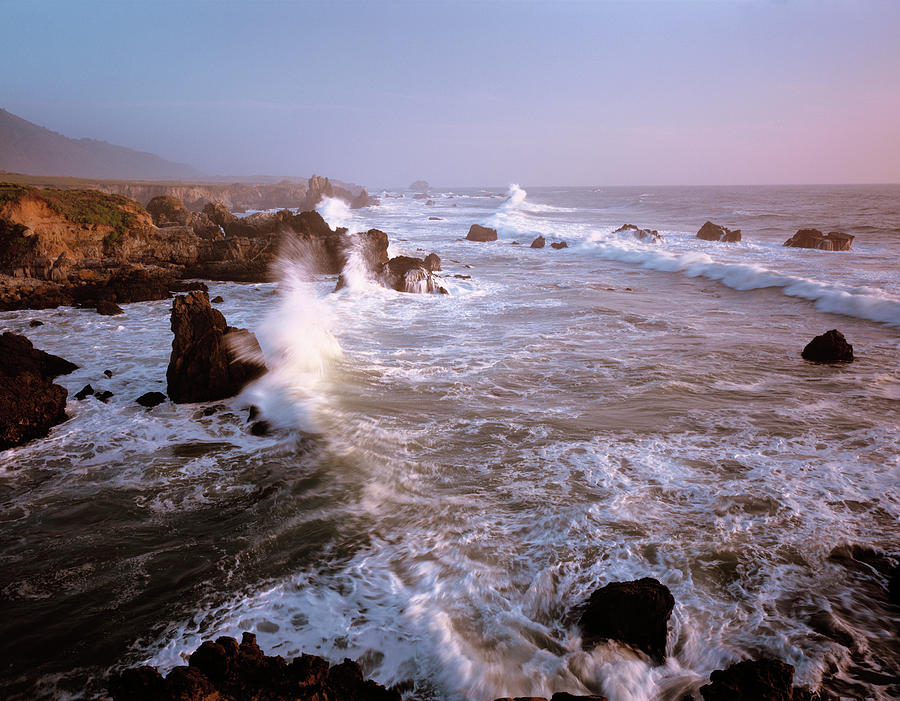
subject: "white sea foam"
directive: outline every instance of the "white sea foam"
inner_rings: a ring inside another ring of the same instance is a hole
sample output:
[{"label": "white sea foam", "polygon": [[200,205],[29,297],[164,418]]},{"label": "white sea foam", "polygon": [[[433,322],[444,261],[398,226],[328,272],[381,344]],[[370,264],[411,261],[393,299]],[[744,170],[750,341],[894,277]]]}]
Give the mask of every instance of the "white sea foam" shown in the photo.
[{"label": "white sea foam", "polygon": [[326,222],[333,228],[343,227],[350,229],[356,218],[348,203],[342,199],[335,197],[323,197],[316,208]]}]

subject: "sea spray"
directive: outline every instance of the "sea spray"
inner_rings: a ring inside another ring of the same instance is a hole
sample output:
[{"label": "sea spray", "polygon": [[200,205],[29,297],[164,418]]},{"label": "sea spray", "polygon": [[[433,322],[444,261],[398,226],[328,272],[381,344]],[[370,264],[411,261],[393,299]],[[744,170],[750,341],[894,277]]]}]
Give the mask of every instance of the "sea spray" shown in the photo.
[{"label": "sea spray", "polygon": [[355,219],[353,212],[345,201],[336,197],[324,197],[317,206],[316,210],[332,228],[350,228],[350,226]]}]

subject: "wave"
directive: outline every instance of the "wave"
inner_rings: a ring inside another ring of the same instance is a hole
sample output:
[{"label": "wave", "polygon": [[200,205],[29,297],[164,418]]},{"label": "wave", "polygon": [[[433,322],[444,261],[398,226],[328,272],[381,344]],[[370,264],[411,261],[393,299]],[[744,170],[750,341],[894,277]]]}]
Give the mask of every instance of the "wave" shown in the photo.
[{"label": "wave", "polygon": [[317,206],[316,210],[332,228],[340,228],[338,227],[350,228],[350,223],[356,218],[348,203],[339,198],[333,197],[324,197]]},{"label": "wave", "polygon": [[606,259],[638,264],[647,269],[669,272],[680,272],[690,277],[699,277],[720,282],[726,286],[739,291],[767,288],[780,288],[784,295],[811,301],[821,311],[845,315],[900,327],[900,299],[873,288],[865,287],[850,288],[835,284],[821,282],[805,277],[776,271],[761,265],[740,263],[729,263],[716,261],[706,253],[696,252],[681,253],[649,248],[640,244],[625,245],[608,242],[608,234],[594,233],[588,240],[592,251]]}]

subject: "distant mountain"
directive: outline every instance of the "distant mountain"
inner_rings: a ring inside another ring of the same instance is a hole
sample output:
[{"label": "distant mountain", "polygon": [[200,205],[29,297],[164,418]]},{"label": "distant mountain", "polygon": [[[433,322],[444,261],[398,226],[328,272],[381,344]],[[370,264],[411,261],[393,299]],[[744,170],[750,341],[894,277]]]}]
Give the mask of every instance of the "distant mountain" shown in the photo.
[{"label": "distant mountain", "polygon": [[199,171],[188,165],[172,162],[150,153],[141,152],[94,139],[72,139],[27,121],[0,108],[0,170],[27,174],[117,179],[193,179],[203,176]]}]

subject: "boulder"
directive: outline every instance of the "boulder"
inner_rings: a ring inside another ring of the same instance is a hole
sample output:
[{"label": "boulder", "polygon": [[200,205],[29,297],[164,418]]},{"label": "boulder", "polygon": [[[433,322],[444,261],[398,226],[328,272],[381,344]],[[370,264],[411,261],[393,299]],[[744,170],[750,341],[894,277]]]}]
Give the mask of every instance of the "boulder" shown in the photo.
[{"label": "boulder", "polygon": [[568,248],[568,244],[564,241],[560,241],[562,242],[554,242],[550,244],[551,248],[557,249],[558,250]]},{"label": "boulder", "polygon": [[631,232],[634,237],[641,241],[653,243],[657,243],[663,241],[663,238],[657,230],[647,229],[641,229],[635,225],[631,224],[626,224],[617,229],[614,233]]},{"label": "boulder", "polygon": [[439,221],[443,219],[441,217],[431,216],[430,216],[426,219],[429,221]]},{"label": "boulder", "polygon": [[149,408],[154,407],[166,401],[166,395],[160,392],[152,391],[144,394],[137,398],[136,401],[139,405]]},{"label": "boulder", "polygon": [[815,362],[824,363],[837,363],[852,362],[854,358],[852,345],[848,343],[842,333],[835,328],[823,334],[817,336],[805,346],[801,354],[804,359]]},{"label": "boulder", "polygon": [[[596,695],[576,695],[565,692],[557,692],[552,695],[550,701],[607,701],[607,697]],[[548,701],[545,697],[530,697],[504,697],[495,701]]]},{"label": "boulder", "polygon": [[119,315],[124,314],[123,309],[113,302],[106,300],[100,300],[95,303],[95,307],[98,314],[108,316]]},{"label": "boulder", "polygon": [[218,295],[211,300],[211,303],[219,304],[224,302],[224,298],[220,295]]},{"label": "boulder", "polygon": [[794,670],[793,666],[773,659],[761,659],[756,661],[747,660],[736,663],[723,670],[714,670],[710,676],[710,684],[700,687],[700,693],[704,701],[825,701],[831,697],[825,694],[812,692],[806,688],[792,686]]},{"label": "boulder", "polygon": [[465,239],[472,241],[483,242],[494,241],[498,239],[497,232],[495,229],[481,226],[477,224],[472,224]]},{"label": "boulder", "polygon": [[533,248],[537,249],[545,247],[546,243],[545,238],[541,235],[534,239],[529,248]]},{"label": "boulder", "polygon": [[586,607],[579,620],[585,644],[591,645],[602,639],[612,639],[629,645],[645,653],[658,664],[664,659],[667,635],[667,623],[674,606],[674,599],[667,587],[651,577],[633,581],[611,583],[592,593]]},{"label": "boulder", "polygon": [[164,679],[153,667],[138,667],[112,675],[108,682],[108,689],[113,701],[234,701],[248,699],[271,701],[294,701],[298,699],[319,699],[323,701],[401,701],[400,693],[364,679],[360,666],[349,659],[332,666],[320,657],[303,654],[289,662],[279,656],[266,656],[257,645],[255,635],[244,632],[240,645],[234,638],[221,637],[214,641],[206,641],[190,656],[188,666],[175,667]]},{"label": "boulder", "polygon": [[442,270],[441,265],[441,260],[439,256],[434,253],[429,253],[424,259],[424,266],[430,271],[434,272]]},{"label": "boulder", "polygon": [[732,242],[737,242],[741,241],[741,230],[732,230],[708,221],[699,229],[696,238],[709,241]]},{"label": "boulder", "polygon": [[167,373],[167,393],[174,403],[187,403],[218,400],[236,395],[245,385],[265,372],[265,367],[256,362],[239,359],[236,353],[229,346],[228,335],[237,331],[228,327],[223,314],[210,306],[208,295],[201,291],[193,291],[185,295],[178,295],[173,302],[171,317],[171,326],[174,336],[171,355]]},{"label": "boulder", "polygon": [[93,396],[95,393],[95,391],[91,384],[87,384],[73,396],[78,401],[84,400],[88,396]]},{"label": "boulder", "polygon": [[430,199],[427,199],[425,203],[426,206],[434,206],[435,204],[434,200]]},{"label": "boulder", "polygon": [[145,208],[152,218],[154,224],[158,227],[185,225],[190,217],[191,213],[179,198],[169,195],[158,195],[150,200]]},{"label": "boulder", "polygon": [[831,232],[825,235],[818,229],[801,229],[782,245],[789,247],[794,247],[816,249],[828,251],[850,251],[854,236],[841,232]]},{"label": "boulder", "polygon": [[29,327],[34,328],[44,325],[45,324],[41,321],[36,319],[32,319],[29,323]]},{"label": "boulder", "polygon": [[433,293],[448,294],[447,290],[441,285],[439,280],[426,265],[422,259],[405,256],[398,256],[389,260],[387,264],[383,266],[380,276],[381,281],[384,286],[401,292],[422,293]]}]

